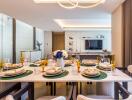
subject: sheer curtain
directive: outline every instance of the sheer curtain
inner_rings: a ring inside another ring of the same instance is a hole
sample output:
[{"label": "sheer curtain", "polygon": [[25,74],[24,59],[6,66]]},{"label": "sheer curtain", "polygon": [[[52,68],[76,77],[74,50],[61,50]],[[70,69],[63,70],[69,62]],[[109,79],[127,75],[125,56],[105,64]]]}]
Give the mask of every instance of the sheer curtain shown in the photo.
[{"label": "sheer curtain", "polygon": [[2,60],[3,59],[4,60],[6,58],[10,59],[12,63],[12,51],[13,53],[12,49],[13,50],[12,44],[13,46],[12,37],[13,39],[12,35],[13,37],[12,28],[12,18],[3,14],[0,14],[0,59]]},{"label": "sheer curtain", "polygon": [[124,35],[123,37],[124,43],[124,61],[123,59],[124,63],[125,68],[126,67],[131,64],[132,64],[132,0],[126,0],[123,5],[123,29],[124,33],[123,31]]}]

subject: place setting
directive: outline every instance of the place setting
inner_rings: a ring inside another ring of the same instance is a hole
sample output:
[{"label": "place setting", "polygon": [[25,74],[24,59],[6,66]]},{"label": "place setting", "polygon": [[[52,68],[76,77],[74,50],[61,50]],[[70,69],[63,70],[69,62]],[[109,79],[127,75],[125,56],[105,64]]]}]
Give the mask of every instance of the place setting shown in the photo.
[{"label": "place setting", "polygon": [[87,60],[89,59],[84,59],[83,61],[82,59],[81,66],[87,66],[85,67],[91,66],[95,66],[97,62],[97,60],[91,60],[93,59],[89,60],[91,59]]},{"label": "place setting", "polygon": [[47,66],[48,64],[48,60],[46,59],[42,59],[37,61],[33,63],[30,63],[29,65],[30,67],[34,67]]},{"label": "place setting", "polygon": [[24,66],[20,63],[16,64],[6,63],[4,64],[3,65],[3,70],[5,71],[6,70],[10,70],[22,68]]},{"label": "place setting", "polygon": [[33,73],[34,72],[30,70],[26,70],[22,68],[21,69],[9,70],[1,72],[0,73],[0,79],[3,80],[8,80],[21,78],[29,75]]},{"label": "place setting", "polygon": [[65,64],[65,67],[68,67],[72,65],[73,64],[73,60],[64,60]]},{"label": "place setting", "polygon": [[104,79],[108,76],[107,75],[105,72],[101,71],[94,67],[90,67],[85,69],[81,72],[81,75],[87,78],[98,80]]},{"label": "place setting", "polygon": [[104,63],[99,63],[96,67],[101,70],[106,71],[111,71],[112,65],[112,64],[106,62]]},{"label": "place setting", "polygon": [[68,71],[63,69],[59,67],[54,67],[50,68],[45,69],[44,73],[43,71],[43,77],[47,78],[52,79],[60,78],[65,76],[68,75],[69,72]]}]

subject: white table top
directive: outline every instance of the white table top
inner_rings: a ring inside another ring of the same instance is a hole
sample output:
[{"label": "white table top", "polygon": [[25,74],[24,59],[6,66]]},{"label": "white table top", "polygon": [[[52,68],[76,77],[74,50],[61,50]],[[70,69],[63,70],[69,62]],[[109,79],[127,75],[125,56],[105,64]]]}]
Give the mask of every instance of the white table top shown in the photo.
[{"label": "white table top", "polygon": [[[83,77],[80,73],[76,73],[78,72],[74,69],[76,68],[69,67],[65,67],[65,69],[69,71],[69,74],[66,76],[61,78],[51,79],[44,78],[42,75],[43,73],[40,72],[41,67],[37,67],[37,68],[25,66],[24,68],[29,70],[33,70],[34,72],[32,74],[25,77],[20,78],[16,79],[8,80],[0,80],[0,82],[132,82],[132,78],[129,76],[120,71],[121,70],[116,69],[115,73],[113,76],[111,72],[106,72],[107,74],[107,78],[100,80],[95,80]],[[80,71],[81,70],[82,71],[86,68],[88,67],[81,67]],[[35,68],[37,71],[36,73],[34,70]]]}]

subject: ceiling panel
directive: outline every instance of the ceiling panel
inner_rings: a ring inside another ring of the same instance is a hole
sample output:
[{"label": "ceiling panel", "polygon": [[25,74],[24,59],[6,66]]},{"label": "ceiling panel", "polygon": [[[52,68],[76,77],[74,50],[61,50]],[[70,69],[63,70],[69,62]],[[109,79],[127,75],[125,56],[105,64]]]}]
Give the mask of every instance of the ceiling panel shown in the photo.
[{"label": "ceiling panel", "polygon": [[34,0],[0,0],[0,12],[16,18],[27,23],[42,29],[45,30],[55,31],[62,30],[62,28],[53,20],[56,19],[74,20],[77,19],[78,21],[81,20],[79,21],[86,19],[84,20],[89,20],[96,19],[94,20],[106,19],[110,20],[111,18],[111,12],[125,0],[106,0],[106,2],[105,3],[98,6],[94,8],[86,9],[80,9],[80,8],[69,10],[59,7],[58,4],[53,3],[47,4],[36,4],[32,1]]}]

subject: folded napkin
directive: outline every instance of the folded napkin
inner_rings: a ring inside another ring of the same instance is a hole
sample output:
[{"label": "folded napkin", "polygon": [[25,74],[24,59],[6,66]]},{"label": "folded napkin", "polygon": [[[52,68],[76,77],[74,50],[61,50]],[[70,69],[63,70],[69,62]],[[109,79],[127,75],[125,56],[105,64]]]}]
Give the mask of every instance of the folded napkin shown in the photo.
[{"label": "folded napkin", "polygon": [[50,100],[65,100],[67,99],[63,96],[58,96],[60,97],[57,97],[53,99]]},{"label": "folded napkin", "polygon": [[96,75],[100,73],[98,69],[91,67],[88,68],[83,71],[84,74],[89,75]]},{"label": "folded napkin", "polygon": [[132,73],[132,65],[129,65],[127,69],[128,69],[128,72]]},{"label": "folded napkin", "polygon": [[7,95],[5,98],[5,100],[15,100],[12,95]]},{"label": "folded napkin", "polygon": [[100,63],[99,66],[101,66],[103,68],[111,68],[111,64],[109,63]]},{"label": "folded napkin", "polygon": [[48,74],[57,74],[63,71],[62,70],[61,68],[57,68],[53,67],[55,68],[50,68],[45,71],[47,75]]}]

